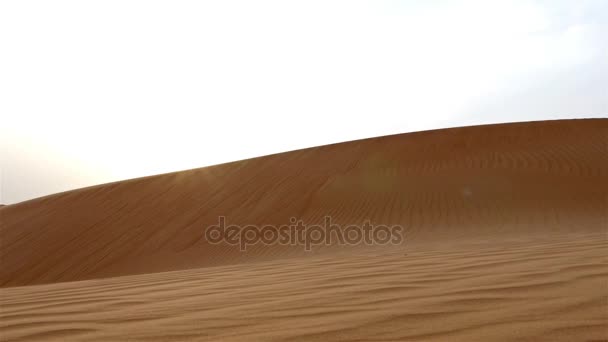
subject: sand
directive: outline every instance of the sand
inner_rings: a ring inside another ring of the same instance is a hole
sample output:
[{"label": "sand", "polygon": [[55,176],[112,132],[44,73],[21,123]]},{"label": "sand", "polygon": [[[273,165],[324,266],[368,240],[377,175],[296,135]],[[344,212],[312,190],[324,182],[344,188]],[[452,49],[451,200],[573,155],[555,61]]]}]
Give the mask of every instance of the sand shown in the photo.
[{"label": "sand", "polygon": [[[0,208],[0,340],[165,341],[200,340],[374,340],[433,341],[544,340],[549,341],[608,340],[608,119],[589,119],[505,124],[446,129],[375,138],[300,150],[215,166],[113,183],[66,192]],[[317,246],[307,253],[301,246],[256,245],[242,253],[237,246],[209,244],[204,238],[205,229],[223,215],[232,224],[285,224],[294,216],[309,224],[320,223],[327,214],[339,225],[360,224],[364,221],[406,227],[404,243],[397,246]]]}]

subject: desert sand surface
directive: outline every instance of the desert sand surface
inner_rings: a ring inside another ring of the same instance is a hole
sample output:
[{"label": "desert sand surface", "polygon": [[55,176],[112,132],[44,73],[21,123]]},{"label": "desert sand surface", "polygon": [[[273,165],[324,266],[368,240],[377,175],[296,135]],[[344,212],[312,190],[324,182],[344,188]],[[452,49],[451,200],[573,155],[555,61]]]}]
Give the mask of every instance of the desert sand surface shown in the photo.
[{"label": "desert sand surface", "polygon": [[[203,168],[101,185],[0,207],[0,337],[1,341],[180,341],[187,340],[290,341],[329,340],[382,341],[608,341],[608,118],[517,123],[443,129],[367,139],[289,152]],[[310,252],[300,246],[256,244],[243,253],[237,246],[207,243],[203,232],[223,215],[230,224],[287,224],[292,216],[310,224],[321,223],[327,214],[340,226],[365,222],[406,227],[402,245],[315,246]]]}]

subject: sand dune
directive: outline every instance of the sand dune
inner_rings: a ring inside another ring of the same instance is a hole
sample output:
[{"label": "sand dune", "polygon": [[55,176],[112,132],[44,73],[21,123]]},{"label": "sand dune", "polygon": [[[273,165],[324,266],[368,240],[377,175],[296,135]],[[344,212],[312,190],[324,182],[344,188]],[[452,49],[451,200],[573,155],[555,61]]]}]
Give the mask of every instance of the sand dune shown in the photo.
[{"label": "sand dune", "polygon": [[[269,340],[423,340],[427,341],[544,340],[608,340],[608,119],[591,119],[507,124],[446,129],[375,138],[300,150],[203,168],[90,187],[2,207],[0,233],[0,338],[4,340]],[[403,226],[408,229],[402,246],[318,246],[306,253],[301,246],[257,245],[242,253],[237,246],[208,244],[202,234],[223,215],[231,224],[287,224],[292,216],[311,224],[320,223],[327,214],[340,226],[365,222]]]}]

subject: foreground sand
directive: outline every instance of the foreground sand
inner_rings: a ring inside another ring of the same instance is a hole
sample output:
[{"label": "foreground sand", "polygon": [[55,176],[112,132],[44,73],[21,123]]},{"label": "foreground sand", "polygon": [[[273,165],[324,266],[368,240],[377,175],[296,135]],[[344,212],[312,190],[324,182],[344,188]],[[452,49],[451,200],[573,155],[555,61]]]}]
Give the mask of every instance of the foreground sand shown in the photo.
[{"label": "foreground sand", "polygon": [[312,257],[234,266],[227,266],[135,276],[4,289],[0,325],[4,340],[161,341],[201,340],[276,341],[376,340],[389,341],[486,341],[494,340],[542,341],[602,341],[608,338],[608,263],[606,236],[570,234],[543,238],[513,240],[491,243],[480,241],[455,247],[447,245],[435,250],[395,250],[356,254],[339,257]]},{"label": "foreground sand", "polygon": [[[308,149],[210,167],[86,188],[0,208],[0,340],[36,340],[161,341],[202,340],[362,340],[483,341],[493,340],[598,341],[608,339],[608,119],[523,123],[459,128],[376,138]],[[244,253],[230,245],[210,245],[202,237],[206,227],[217,222],[218,215],[225,215],[234,224],[281,224],[296,216],[311,225],[329,214],[337,224],[359,224],[367,218],[378,224],[398,224],[408,228],[404,244],[397,246],[320,246],[307,253],[299,246],[255,246]]]}]

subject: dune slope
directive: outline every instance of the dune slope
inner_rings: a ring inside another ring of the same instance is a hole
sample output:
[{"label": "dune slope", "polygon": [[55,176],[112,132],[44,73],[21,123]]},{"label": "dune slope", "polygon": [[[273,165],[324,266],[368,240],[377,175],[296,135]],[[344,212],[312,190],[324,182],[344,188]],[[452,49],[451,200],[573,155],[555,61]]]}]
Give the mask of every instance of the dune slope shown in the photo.
[{"label": "dune slope", "polygon": [[[423,341],[608,341],[608,120],[591,119],[507,124],[447,129],[383,137],[312,148],[204,168],[113,183],[58,194],[0,208],[0,341],[326,341],[330,340]],[[302,246],[256,245],[244,252],[229,244],[211,244],[203,237],[206,229],[224,215],[230,224],[285,224],[292,216],[309,224],[320,223],[327,214],[338,225],[361,224],[368,219],[377,224],[400,225],[407,229],[401,245],[317,246],[307,253]]]},{"label": "dune slope", "polygon": [[375,138],[300,150],[203,168],[102,185],[49,196],[1,208],[0,284],[4,287],[80,280],[263,261],[336,252],[352,252],[366,247],[342,248],[323,245],[308,253],[299,246],[254,246],[243,253],[235,246],[210,244],[203,238],[205,229],[224,215],[231,224],[287,224],[290,217],[296,217],[309,224],[321,222],[326,214],[339,224],[360,224],[367,218],[374,223],[402,225],[407,228],[406,246],[441,244],[446,241],[455,244],[473,241],[499,241],[505,238],[522,236],[599,233],[606,232],[608,181],[608,119],[590,119],[506,124],[446,129]]}]

